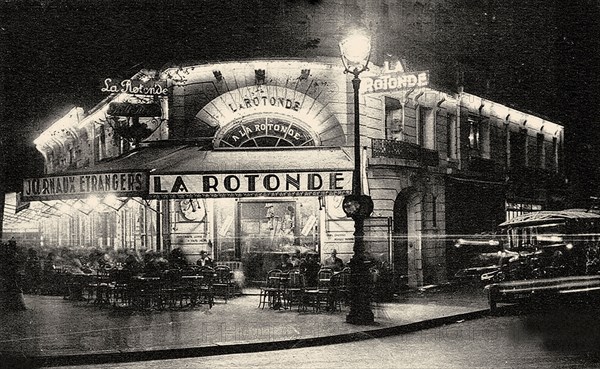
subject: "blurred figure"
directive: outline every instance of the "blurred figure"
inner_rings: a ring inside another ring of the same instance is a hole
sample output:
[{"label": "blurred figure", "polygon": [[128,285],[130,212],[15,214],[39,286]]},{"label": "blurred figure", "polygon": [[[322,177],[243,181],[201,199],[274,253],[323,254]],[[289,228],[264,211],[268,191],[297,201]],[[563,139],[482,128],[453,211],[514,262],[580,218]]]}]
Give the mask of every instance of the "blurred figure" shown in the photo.
[{"label": "blurred figure", "polygon": [[170,253],[168,257],[169,267],[171,268],[178,269],[182,269],[186,268],[188,264],[185,256],[181,248],[174,248]]},{"label": "blurred figure", "polygon": [[339,258],[337,257],[337,253],[336,249],[333,249],[329,257],[324,260],[323,265],[325,267],[330,268],[335,271],[339,271],[343,269],[344,265],[343,261]]},{"label": "blurred figure", "polygon": [[288,254],[282,254],[280,258],[280,262],[277,268],[275,269],[279,269],[282,271],[288,271],[292,269],[293,267],[292,263],[290,262],[290,258]]},{"label": "blurred figure", "polygon": [[124,264],[124,269],[130,271],[132,275],[135,274],[142,272],[143,268],[143,264],[141,259],[137,253],[133,250],[132,250],[125,259]]},{"label": "blurred figure", "polygon": [[304,274],[307,286],[315,287],[318,283],[318,272],[321,267],[319,263],[316,259],[314,254],[308,253],[304,262],[301,266],[300,272]]},{"label": "blurred figure", "polygon": [[291,265],[292,263],[293,268],[299,268],[302,261],[302,256],[299,249],[296,249],[295,253],[290,259]]},{"label": "blurred figure", "polygon": [[0,245],[0,308],[13,311],[26,310],[25,304],[21,287],[20,273],[25,261],[23,255],[18,255],[20,254],[15,241],[13,237],[8,243]]},{"label": "blurred figure", "polygon": [[24,293],[30,293],[35,294],[39,293],[41,283],[42,273],[42,262],[38,256],[36,250],[30,247],[28,250],[26,262],[25,267],[25,278]]}]

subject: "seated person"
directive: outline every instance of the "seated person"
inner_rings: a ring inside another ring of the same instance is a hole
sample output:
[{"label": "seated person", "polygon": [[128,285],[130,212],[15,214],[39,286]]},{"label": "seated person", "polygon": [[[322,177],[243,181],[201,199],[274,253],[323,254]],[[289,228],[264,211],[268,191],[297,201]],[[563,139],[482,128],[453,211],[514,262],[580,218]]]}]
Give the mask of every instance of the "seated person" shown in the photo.
[{"label": "seated person", "polygon": [[282,272],[286,272],[289,271],[293,268],[293,264],[290,261],[289,255],[285,254],[282,254],[281,256],[281,260],[279,264],[276,269],[280,269]]},{"label": "seated person", "polygon": [[197,261],[196,263],[197,265],[202,267],[206,266],[209,267],[213,267],[213,262],[211,258],[210,258],[205,250],[202,250],[200,253],[200,257]]},{"label": "seated person", "polygon": [[185,269],[187,266],[187,261],[185,256],[181,248],[174,248],[170,253],[168,257],[168,260],[170,268],[179,269]]},{"label": "seated person", "polygon": [[344,268],[344,264],[342,260],[341,259],[337,257],[337,253],[336,249],[333,249],[330,256],[324,260],[323,265],[323,267],[330,268],[334,271],[339,271],[343,269]]}]

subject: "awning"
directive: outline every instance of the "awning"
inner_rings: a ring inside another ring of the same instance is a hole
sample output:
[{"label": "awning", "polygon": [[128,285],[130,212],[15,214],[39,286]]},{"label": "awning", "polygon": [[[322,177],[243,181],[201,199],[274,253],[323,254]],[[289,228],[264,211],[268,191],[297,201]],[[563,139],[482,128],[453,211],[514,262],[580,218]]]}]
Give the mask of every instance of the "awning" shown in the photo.
[{"label": "awning", "polygon": [[162,146],[155,145],[136,150],[121,157],[99,163],[93,167],[46,177],[24,180],[23,197],[26,201],[74,198],[111,194],[122,197],[163,198],[208,197],[280,196],[344,195],[351,192],[353,162],[350,155],[340,147],[265,148],[227,149],[208,150],[204,147],[185,145]]},{"label": "awning", "polygon": [[35,202],[31,203],[27,202],[23,203],[20,199],[20,194],[12,192],[13,193],[6,193],[4,206],[3,217],[4,226],[5,230],[10,230],[12,226],[25,223],[37,222],[41,219],[56,215],[56,211],[49,205],[42,202]]}]

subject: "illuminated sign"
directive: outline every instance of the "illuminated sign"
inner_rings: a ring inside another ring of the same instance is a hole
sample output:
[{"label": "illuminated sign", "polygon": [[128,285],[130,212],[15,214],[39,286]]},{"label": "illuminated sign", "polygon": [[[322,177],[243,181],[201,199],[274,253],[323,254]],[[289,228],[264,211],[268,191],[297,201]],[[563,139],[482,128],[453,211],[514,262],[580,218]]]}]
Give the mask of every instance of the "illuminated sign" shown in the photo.
[{"label": "illuminated sign", "polygon": [[25,179],[23,183],[23,190],[22,195],[24,200],[51,200],[67,198],[82,197],[89,195],[99,195],[111,193],[117,196],[141,196],[147,194],[147,174],[140,172],[134,172],[122,173],[113,173],[77,174],[71,175],[57,176],[29,179]]},{"label": "illuminated sign", "polygon": [[300,101],[284,97],[276,96],[272,96],[262,93],[258,93],[253,96],[247,96],[243,97],[238,101],[231,103],[227,103],[232,112],[236,112],[240,110],[263,107],[269,107],[287,109],[297,111],[299,111],[302,105]]},{"label": "illuminated sign", "polygon": [[143,95],[151,95],[164,96],[168,95],[168,90],[166,86],[166,81],[162,80],[155,80],[151,79],[147,81],[124,79],[125,80],[106,78],[103,82],[102,92],[115,93],[121,92],[125,93]]},{"label": "illuminated sign", "polygon": [[429,85],[429,71],[422,71],[420,72],[401,72],[384,74],[373,77],[361,77],[361,91],[365,94],[374,93],[391,92],[410,89],[412,88],[425,87]]},{"label": "illuminated sign", "polygon": [[313,139],[308,131],[295,123],[271,117],[261,117],[242,122],[236,123],[225,131],[218,140],[216,146],[228,146],[232,147],[255,146],[314,146]]},{"label": "illuminated sign", "polygon": [[251,196],[310,196],[330,194],[347,194],[351,192],[352,171],[333,171],[329,172],[240,173],[235,173],[172,175],[151,175],[149,196],[157,198],[164,197],[228,197]]}]

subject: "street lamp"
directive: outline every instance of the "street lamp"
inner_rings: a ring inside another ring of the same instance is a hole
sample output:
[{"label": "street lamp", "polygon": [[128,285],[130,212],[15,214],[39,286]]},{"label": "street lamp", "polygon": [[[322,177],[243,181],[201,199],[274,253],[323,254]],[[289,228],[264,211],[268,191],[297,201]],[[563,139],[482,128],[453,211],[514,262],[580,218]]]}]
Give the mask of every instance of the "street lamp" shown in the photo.
[{"label": "street lamp", "polygon": [[364,237],[364,219],[369,217],[373,209],[373,203],[370,197],[362,193],[361,178],[361,152],[360,137],[359,104],[360,73],[368,69],[371,49],[370,38],[360,33],[355,33],[340,42],[340,53],[345,68],[344,73],[351,73],[354,77],[352,81],[354,96],[354,165],[352,187],[352,194],[345,197],[342,206],[345,213],[354,220],[355,231],[354,236],[353,256],[350,262],[350,310],[345,321],[352,324],[370,324],[374,323],[374,317],[370,304],[370,275],[365,256]]}]

